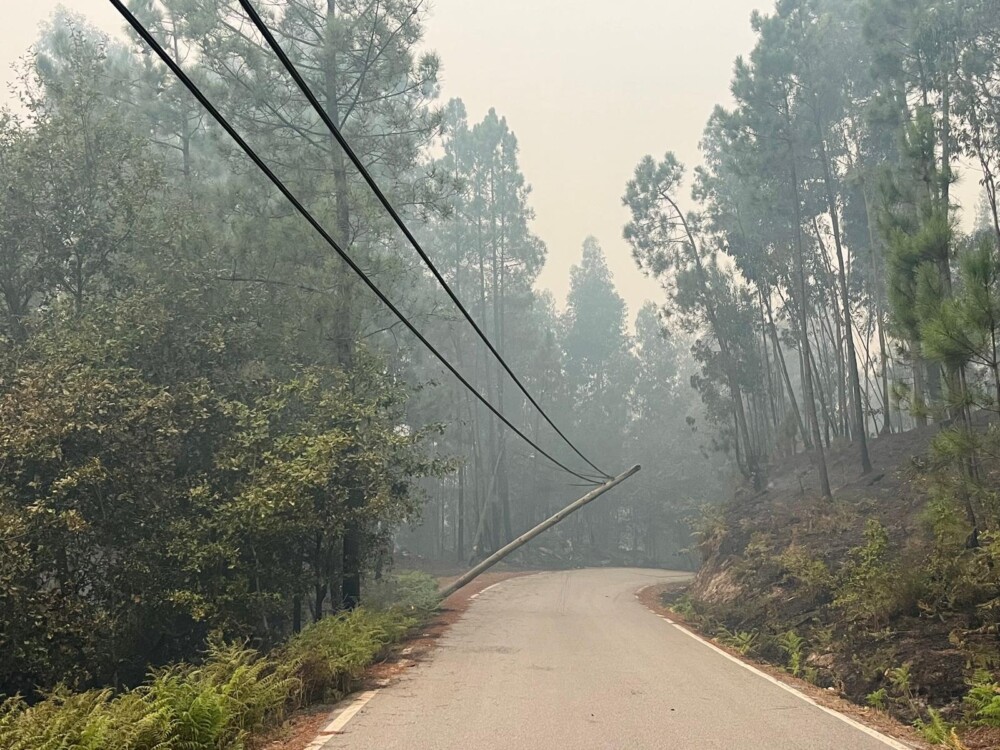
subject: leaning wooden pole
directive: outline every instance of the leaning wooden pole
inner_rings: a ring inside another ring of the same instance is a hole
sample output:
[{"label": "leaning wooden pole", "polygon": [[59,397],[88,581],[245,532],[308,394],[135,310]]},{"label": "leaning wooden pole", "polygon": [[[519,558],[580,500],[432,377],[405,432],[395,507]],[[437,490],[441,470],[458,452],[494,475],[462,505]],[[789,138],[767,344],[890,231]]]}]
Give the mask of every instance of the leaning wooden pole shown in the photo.
[{"label": "leaning wooden pole", "polygon": [[439,591],[439,596],[444,599],[465,586],[484,572],[545,531],[615,487],[641,470],[641,466],[636,465],[619,476],[596,488],[535,527],[517,538],[483,561],[456,580]]}]

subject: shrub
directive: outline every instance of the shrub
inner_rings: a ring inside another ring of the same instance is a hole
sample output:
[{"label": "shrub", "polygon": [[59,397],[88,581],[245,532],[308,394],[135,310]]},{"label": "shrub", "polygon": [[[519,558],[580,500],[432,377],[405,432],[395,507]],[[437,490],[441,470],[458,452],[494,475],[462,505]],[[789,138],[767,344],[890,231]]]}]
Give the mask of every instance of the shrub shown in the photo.
[{"label": "shrub", "polygon": [[970,721],[974,724],[981,726],[1000,727],[1000,686],[991,673],[985,670],[977,670],[970,683],[970,689],[965,698],[965,702]]},{"label": "shrub", "polygon": [[382,652],[386,645],[401,638],[416,620],[391,612],[375,612],[363,609],[358,609],[351,612],[325,618],[311,625],[290,640],[283,650],[283,660],[295,666],[295,673],[301,681],[304,699],[308,702],[339,697],[348,691],[368,665]]},{"label": "shrub", "polygon": [[833,589],[835,581],[824,561],[810,557],[806,550],[797,545],[791,545],[780,555],[780,562],[785,574],[785,578],[797,582],[810,596],[819,596],[827,594]]},{"label": "shrub", "polygon": [[788,657],[788,669],[796,677],[801,675],[804,658],[804,652],[805,640],[793,630],[790,630],[779,637],[778,641],[782,649]]},{"label": "shrub", "polygon": [[365,604],[368,609],[383,611],[394,609],[404,612],[425,613],[433,611],[440,603],[437,580],[431,575],[417,571],[402,571],[385,577],[368,585],[365,591]]},{"label": "shrub", "polygon": [[897,604],[896,587],[899,579],[897,567],[890,561],[888,534],[884,526],[876,520],[868,520],[864,534],[865,544],[852,550],[840,581],[833,604],[844,612],[849,620],[876,627],[893,613]]}]

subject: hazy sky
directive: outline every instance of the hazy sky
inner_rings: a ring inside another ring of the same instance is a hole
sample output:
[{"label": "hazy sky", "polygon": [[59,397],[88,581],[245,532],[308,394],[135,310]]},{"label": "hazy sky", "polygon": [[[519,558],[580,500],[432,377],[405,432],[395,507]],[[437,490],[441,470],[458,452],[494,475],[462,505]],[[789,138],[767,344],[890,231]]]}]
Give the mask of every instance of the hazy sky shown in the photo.
[{"label": "hazy sky", "polygon": [[[620,0],[433,0],[433,13],[426,27],[426,46],[440,53],[443,64],[443,98],[460,97],[466,102],[471,120],[479,120],[492,105],[506,118],[521,142],[521,165],[534,190],[531,201],[536,213],[535,230],[548,245],[549,259],[540,283],[554,292],[561,306],[568,288],[570,266],[579,260],[584,237],[593,234],[603,244],[619,289],[634,315],[644,299],[660,299],[662,292],[638,272],[620,235],[627,216],[619,201],[636,162],[648,152],[658,157],[672,149],[690,166],[697,162],[700,133],[715,103],[728,101],[728,83],[735,56],[748,52],[754,42],[748,21],[753,8],[770,9],[771,0]],[[36,38],[39,25],[59,3],[84,15],[106,31],[120,30],[118,15],[106,0],[34,0],[30,3],[7,0],[0,35],[0,68],[9,79],[9,67]]]}]

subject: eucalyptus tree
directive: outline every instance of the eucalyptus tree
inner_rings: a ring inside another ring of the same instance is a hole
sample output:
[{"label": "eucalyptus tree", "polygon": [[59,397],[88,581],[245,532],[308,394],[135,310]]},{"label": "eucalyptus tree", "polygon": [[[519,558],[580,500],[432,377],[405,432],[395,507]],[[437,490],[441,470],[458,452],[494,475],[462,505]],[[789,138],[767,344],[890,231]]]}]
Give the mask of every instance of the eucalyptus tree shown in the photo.
[{"label": "eucalyptus tree", "polygon": [[[519,166],[517,138],[504,118],[491,108],[480,122],[470,124],[464,103],[453,99],[444,109],[442,155],[431,167],[445,187],[442,213],[431,217],[425,234],[443,272],[502,357],[514,364],[526,362],[510,341],[523,339],[517,323],[531,310],[536,296],[532,287],[544,261],[546,248],[531,229],[530,188]],[[465,396],[456,393],[455,405],[464,403],[463,420],[469,430],[477,524],[471,540],[477,555],[484,553],[513,537],[510,466],[511,449],[504,425],[486,415]],[[516,413],[526,407],[503,368],[469,326],[448,326],[449,347],[460,366],[471,374],[474,384],[500,408]]]},{"label": "eucalyptus tree", "polygon": [[[564,353],[564,371],[573,408],[570,425],[585,454],[599,456],[603,465],[624,466],[627,457],[621,455],[629,423],[629,407],[635,372],[627,326],[627,307],[617,291],[603,251],[595,238],[589,236],[583,243],[581,262],[571,268],[566,310],[562,317],[562,345]],[[590,554],[601,559],[612,558],[620,548],[620,528],[614,521],[621,504],[605,503],[587,508],[576,522],[577,530],[586,528]]]},{"label": "eucalyptus tree", "polygon": [[735,432],[735,443],[742,473],[760,487],[764,480],[760,455],[752,439],[744,398],[741,366],[746,348],[740,341],[746,330],[745,307],[742,294],[732,278],[718,263],[718,253],[710,237],[706,237],[704,218],[696,213],[686,214],[680,206],[678,193],[682,185],[684,170],[673,154],[669,152],[659,164],[650,156],[645,157],[636,168],[633,179],[628,183],[623,201],[630,211],[631,218],[623,233],[632,248],[634,258],[642,270],[660,281],[671,293],[671,310],[680,314],[683,323],[690,331],[705,330],[717,349],[702,347],[701,360],[717,357],[715,371],[722,374],[730,402]]},{"label": "eucalyptus tree", "polygon": [[[791,265],[787,256],[793,237],[787,210],[783,210],[781,184],[757,163],[760,154],[750,131],[746,128],[739,113],[717,108],[709,122],[701,145],[705,162],[696,172],[695,194],[704,206],[708,224],[719,237],[725,252],[732,260],[742,276],[756,291],[761,311],[761,324],[771,346],[771,353],[777,373],[768,389],[779,403],[772,408],[775,421],[786,397],[792,420],[792,440],[796,430],[807,448],[812,445],[810,431],[806,428],[786,360],[778,323],[783,311],[780,305],[782,291],[792,287]],[[765,375],[769,378],[771,369],[768,364]]]},{"label": "eucalyptus tree", "polygon": [[[778,3],[775,15],[759,22],[760,44],[784,47],[789,65],[788,73],[794,82],[794,105],[803,122],[803,145],[810,159],[815,161],[822,187],[820,191],[836,256],[836,274],[851,395],[855,439],[858,443],[863,474],[871,470],[867,444],[867,430],[855,342],[855,322],[849,284],[842,213],[844,189],[840,172],[842,152],[846,145],[844,131],[850,86],[850,67],[843,62],[850,59],[845,50],[861,49],[859,25],[851,15],[855,4],[830,3],[819,0],[786,0]],[[821,233],[817,226],[817,239]]]},{"label": "eucalyptus tree", "polygon": [[[815,381],[815,364],[809,324],[815,269],[823,266],[816,263],[817,250],[808,240],[806,226],[809,195],[802,189],[807,178],[816,179],[815,163],[806,158],[806,142],[811,133],[806,130],[796,98],[799,89],[793,72],[789,69],[787,55],[777,46],[758,43],[748,60],[738,60],[733,83],[738,115],[756,153],[757,164],[779,189],[779,203],[790,231],[791,266],[793,283],[786,292],[797,314],[797,333],[802,375],[802,387],[807,423],[811,430],[814,452],[822,494],[829,497],[830,489],[822,441]],[[777,22],[755,14],[754,25],[760,32]]]}]

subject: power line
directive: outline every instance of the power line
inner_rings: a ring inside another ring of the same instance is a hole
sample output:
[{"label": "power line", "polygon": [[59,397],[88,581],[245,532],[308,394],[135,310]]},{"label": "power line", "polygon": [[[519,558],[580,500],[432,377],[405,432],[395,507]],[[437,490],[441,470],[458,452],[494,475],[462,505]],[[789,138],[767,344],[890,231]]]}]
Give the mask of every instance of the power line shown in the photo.
[{"label": "power line", "polygon": [[341,132],[340,128],[329,115],[252,4],[249,0],[238,1],[254,25],[264,37],[270,47],[351,161],[380,202],[432,273],[438,282],[496,359],[531,404],[562,439],[583,461],[605,478],[611,476],[591,462],[564,434],[532,396],[458,297],[381,189]]},{"label": "power line", "polygon": [[439,361],[482,403],[508,427],[541,455],[571,475],[595,485],[599,482],[568,467],[545,451],[513,424],[476,389],[466,379],[427,339],[403,313],[398,309],[297,198],[217,109],[121,0],[110,0],[111,3],[161,60],[199,102],[302,216],[376,296]]}]

